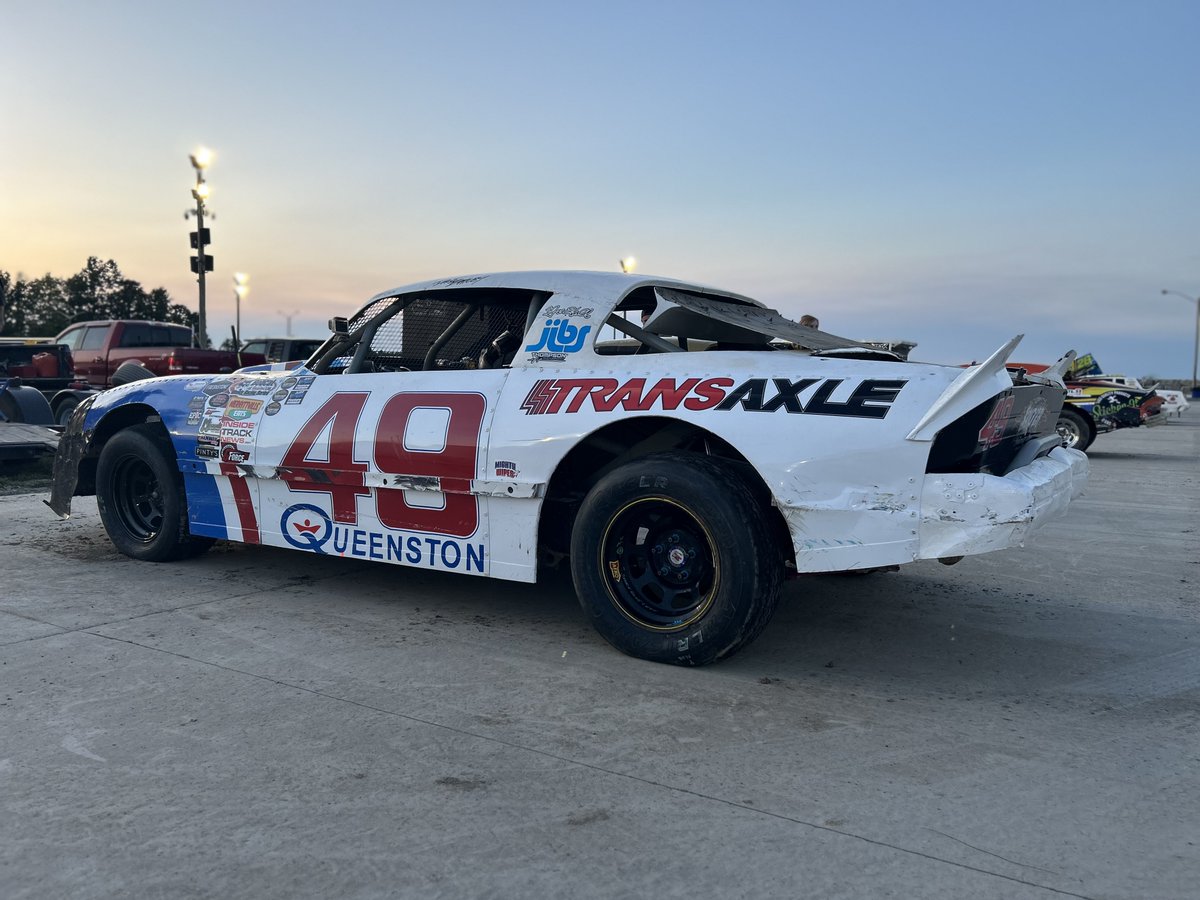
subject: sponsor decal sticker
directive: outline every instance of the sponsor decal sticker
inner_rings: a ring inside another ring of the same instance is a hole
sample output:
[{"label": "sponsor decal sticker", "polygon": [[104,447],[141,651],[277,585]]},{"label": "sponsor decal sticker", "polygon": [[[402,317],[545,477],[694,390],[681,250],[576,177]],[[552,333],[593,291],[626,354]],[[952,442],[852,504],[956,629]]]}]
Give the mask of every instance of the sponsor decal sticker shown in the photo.
[{"label": "sponsor decal sticker", "polygon": [[1047,412],[1047,404],[1044,398],[1039,396],[1027,407],[1020,424],[1020,434],[1036,434],[1041,432],[1041,423]]},{"label": "sponsor decal sticker", "polygon": [[229,402],[229,394],[222,392],[213,395],[209,397],[208,403],[210,407],[223,407]]},{"label": "sponsor decal sticker", "polygon": [[219,457],[219,449],[216,437],[200,434],[197,439],[196,457],[215,459]]},{"label": "sponsor decal sticker", "polygon": [[252,442],[255,428],[254,423],[234,424],[223,422],[219,430],[219,438],[222,443],[228,443],[239,444]]},{"label": "sponsor decal sticker", "polygon": [[494,465],[495,476],[503,478],[516,478],[520,471],[515,462],[504,460],[495,460]]},{"label": "sponsor decal sticker", "polygon": [[225,462],[237,464],[245,463],[249,461],[249,453],[233,444],[223,443],[220,447],[220,459]]},{"label": "sponsor decal sticker", "polygon": [[1012,394],[1008,394],[997,401],[994,405],[988,419],[981,429],[978,435],[978,445],[984,448],[990,448],[1000,443],[1004,436],[1005,428],[1014,404],[1014,398]]},{"label": "sponsor decal sticker", "polygon": [[381,533],[334,522],[322,508],[310,503],[300,503],[289,507],[281,516],[280,531],[287,543],[294,547],[324,555],[332,554],[432,568],[483,573],[485,569],[486,549],[483,543],[466,541],[442,536],[408,535],[393,532]]},{"label": "sponsor decal sticker", "polygon": [[531,353],[530,361],[565,360],[567,355],[581,350],[592,325],[574,326],[567,318],[549,318],[545,322],[541,336],[536,342],[526,346],[525,351]]},{"label": "sponsor decal sticker", "polygon": [[884,419],[907,380],[866,379],[854,384],[845,401],[831,399],[845,379],[820,379],[756,378],[737,383],[731,377],[685,379],[663,378],[650,383],[644,377],[622,381],[612,378],[584,378],[540,379],[534,383],[520,407],[527,415],[572,414],[582,411],[611,412],[619,408],[626,411],[671,410],[682,408],[693,411],[709,410],[728,411],[737,408],[747,412],[775,412],[782,409],[789,414],[825,415]]},{"label": "sponsor decal sticker", "polygon": [[551,318],[561,317],[574,318],[591,318],[594,312],[594,307],[563,306],[553,305],[545,308],[541,311],[541,315]]},{"label": "sponsor decal sticker", "polygon": [[[244,397],[233,396],[226,405],[225,416],[237,419],[245,419],[258,413],[264,405],[263,401]],[[235,412],[240,414],[235,416]]]},{"label": "sponsor decal sticker", "polygon": [[276,381],[272,378],[265,379],[245,377],[239,380],[236,385],[236,393],[244,396],[259,397],[264,396],[269,394],[277,388]]},{"label": "sponsor decal sticker", "polygon": [[274,416],[281,410],[281,403],[274,401],[266,405],[265,410],[265,414],[268,416]]}]

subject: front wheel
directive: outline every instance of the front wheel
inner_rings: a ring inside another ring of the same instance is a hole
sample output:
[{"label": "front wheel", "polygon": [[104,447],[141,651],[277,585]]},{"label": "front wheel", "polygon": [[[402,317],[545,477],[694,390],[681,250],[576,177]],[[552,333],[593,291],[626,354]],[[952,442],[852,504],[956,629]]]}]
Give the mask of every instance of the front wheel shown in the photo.
[{"label": "front wheel", "polygon": [[169,446],[164,446],[166,439],[156,426],[140,425],[120,431],[103,447],[97,466],[96,490],[99,513],[112,542],[120,552],[134,559],[157,562],[181,559],[203,552],[213,543],[212,539],[193,536],[188,531],[186,502],[182,481]]},{"label": "front wheel", "polygon": [[619,650],[642,659],[680,665],[703,665],[731,655],[756,637],[773,614],[780,592],[784,568],[763,506],[733,463],[697,454],[660,453],[626,464],[605,475],[589,492],[580,509],[571,540],[571,567],[580,602],[601,635]]}]

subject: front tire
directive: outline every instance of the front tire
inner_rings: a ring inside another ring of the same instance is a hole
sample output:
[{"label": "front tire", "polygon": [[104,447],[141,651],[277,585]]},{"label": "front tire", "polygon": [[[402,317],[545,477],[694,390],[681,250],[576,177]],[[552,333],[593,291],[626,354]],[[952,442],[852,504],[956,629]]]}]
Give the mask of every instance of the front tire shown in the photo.
[{"label": "front tire", "polygon": [[679,665],[704,665],[729,656],[756,638],[773,613],[779,597],[784,567],[763,504],[743,479],[735,463],[696,454],[661,452],[622,466],[602,477],[583,500],[572,536],[570,563],[581,605],[600,634],[618,650],[638,658]]},{"label": "front tire", "polygon": [[175,560],[197,555],[212,545],[213,539],[193,536],[188,531],[186,501],[182,481],[171,449],[159,426],[139,425],[119,432],[104,446],[98,462],[96,488],[99,513],[112,542],[120,552],[134,559],[155,562]]}]

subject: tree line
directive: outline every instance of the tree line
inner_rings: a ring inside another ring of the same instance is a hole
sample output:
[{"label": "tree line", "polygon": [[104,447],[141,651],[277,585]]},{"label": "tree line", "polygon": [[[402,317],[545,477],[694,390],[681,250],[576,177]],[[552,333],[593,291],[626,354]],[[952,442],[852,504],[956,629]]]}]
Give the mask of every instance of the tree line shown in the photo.
[{"label": "tree line", "polygon": [[102,261],[96,257],[89,257],[82,271],[63,279],[49,274],[33,280],[0,270],[0,336],[10,337],[55,336],[73,322],[112,319],[136,319],[185,324],[196,330],[199,316],[181,304],[173,302],[167,291],[161,287],[147,290],[137,281],[124,275],[114,260]]}]

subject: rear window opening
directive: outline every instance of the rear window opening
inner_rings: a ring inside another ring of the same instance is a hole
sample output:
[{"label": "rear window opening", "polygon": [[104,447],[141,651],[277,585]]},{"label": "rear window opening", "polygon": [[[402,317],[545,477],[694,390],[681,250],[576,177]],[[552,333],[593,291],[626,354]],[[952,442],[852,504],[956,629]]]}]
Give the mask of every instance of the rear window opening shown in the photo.
[{"label": "rear window opening", "polygon": [[599,355],[716,351],[754,351],[765,352],[792,350],[815,354],[826,353],[862,358],[895,360],[902,358],[892,351],[801,325],[770,309],[733,297],[717,296],[659,286],[647,286],[631,291],[605,322],[606,327],[597,338],[594,348]]}]

